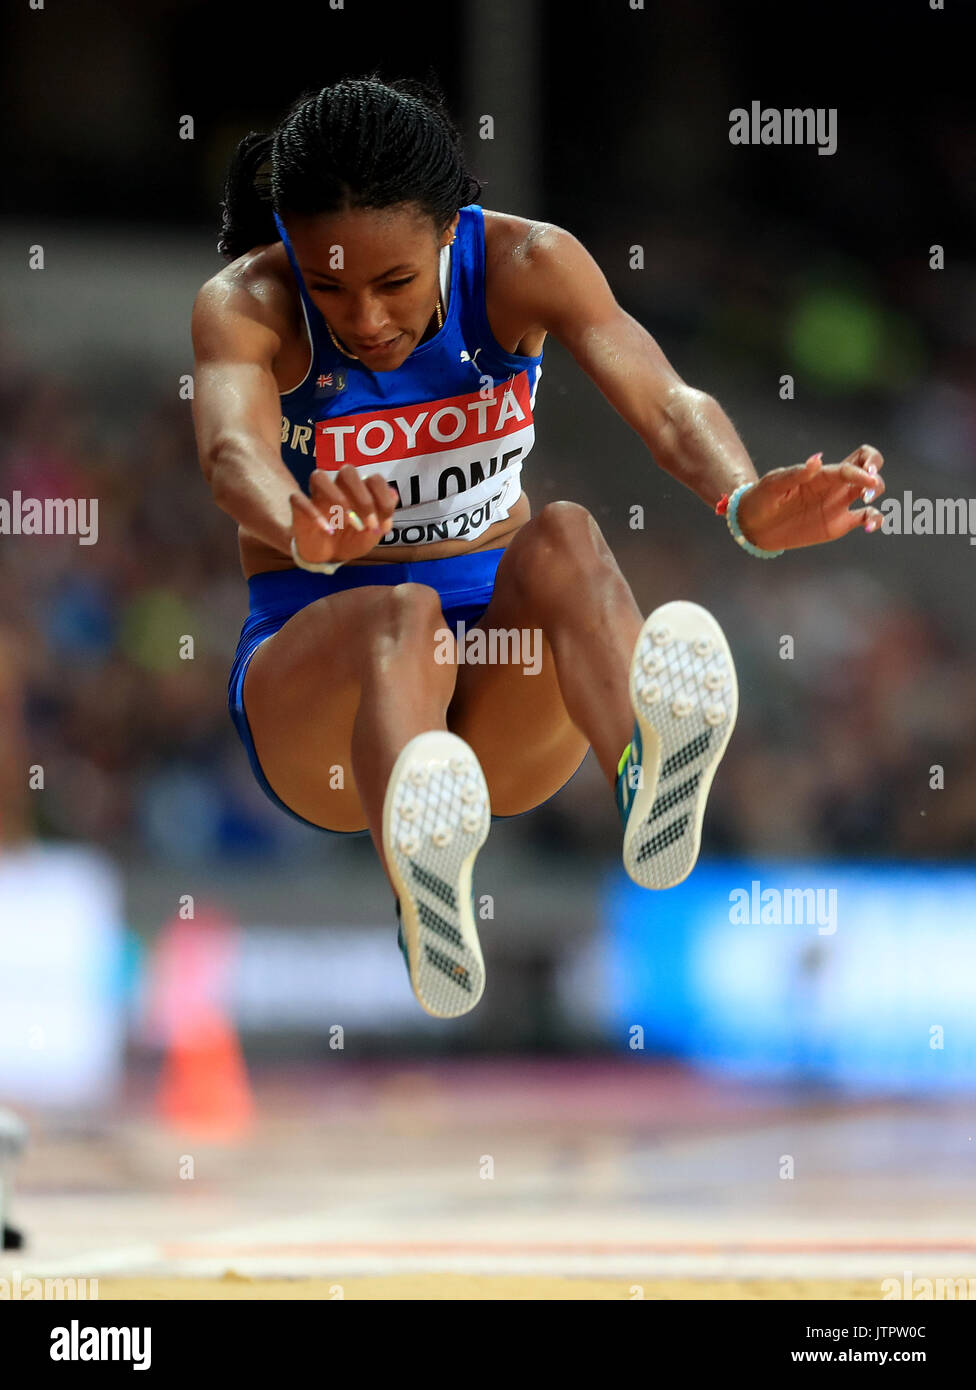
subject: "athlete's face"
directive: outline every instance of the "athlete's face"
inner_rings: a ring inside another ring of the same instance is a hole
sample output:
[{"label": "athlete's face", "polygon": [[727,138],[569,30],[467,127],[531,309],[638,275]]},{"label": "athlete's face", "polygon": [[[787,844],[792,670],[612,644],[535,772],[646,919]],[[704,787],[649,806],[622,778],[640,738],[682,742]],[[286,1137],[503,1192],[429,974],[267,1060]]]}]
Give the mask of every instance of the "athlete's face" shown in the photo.
[{"label": "athlete's face", "polygon": [[290,217],[287,224],[294,251],[309,293],[331,329],[347,349],[375,371],[389,371],[399,366],[423,338],[439,298],[439,248],[452,240],[458,217],[439,236],[430,217],[413,204],[403,204],[385,210],[358,209],[340,213]]}]

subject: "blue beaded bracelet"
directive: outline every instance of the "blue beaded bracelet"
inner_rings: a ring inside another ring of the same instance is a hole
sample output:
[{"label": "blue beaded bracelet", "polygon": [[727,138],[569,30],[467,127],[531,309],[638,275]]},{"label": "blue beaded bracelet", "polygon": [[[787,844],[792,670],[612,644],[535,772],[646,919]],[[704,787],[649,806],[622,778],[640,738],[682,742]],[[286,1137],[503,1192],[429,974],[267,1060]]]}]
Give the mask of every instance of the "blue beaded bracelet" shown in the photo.
[{"label": "blue beaded bracelet", "polygon": [[742,497],[756,483],[747,483],[740,486],[730,495],[726,515],[727,523],[733,538],[739,546],[754,557],[762,559],[771,559],[782,555],[784,551],[770,551],[757,547],[746,539],[742,532],[737,519],[737,514],[739,503]]}]

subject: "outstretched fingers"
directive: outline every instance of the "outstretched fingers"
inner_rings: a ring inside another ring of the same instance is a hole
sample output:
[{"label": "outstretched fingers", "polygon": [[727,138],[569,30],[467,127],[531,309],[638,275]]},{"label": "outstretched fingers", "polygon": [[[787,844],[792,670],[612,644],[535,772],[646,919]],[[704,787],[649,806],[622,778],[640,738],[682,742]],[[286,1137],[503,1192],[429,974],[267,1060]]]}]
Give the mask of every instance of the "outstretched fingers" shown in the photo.
[{"label": "outstretched fingers", "polygon": [[868,444],[862,444],[843,461],[879,474],[884,465],[884,458],[878,449]]}]

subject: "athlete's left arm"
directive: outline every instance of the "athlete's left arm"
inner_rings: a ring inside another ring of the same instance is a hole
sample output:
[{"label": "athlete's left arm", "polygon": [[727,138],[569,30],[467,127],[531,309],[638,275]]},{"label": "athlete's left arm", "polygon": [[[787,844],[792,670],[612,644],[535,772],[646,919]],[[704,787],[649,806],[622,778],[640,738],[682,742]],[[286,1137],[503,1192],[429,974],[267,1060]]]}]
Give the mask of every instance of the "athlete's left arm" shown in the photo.
[{"label": "athlete's left arm", "polygon": [[[532,318],[532,326],[551,332],[570,352],[626,422],[639,434],[660,466],[713,507],[723,495],[757,478],[756,470],[730,419],[713,397],[683,381],[654,339],[615,299],[606,278],[590,254],[571,233],[549,224],[535,223],[527,239],[517,293],[521,309]],[[839,464],[824,465],[819,454],[800,465],[770,470],[742,500],[738,520],[747,539],[767,550],[795,548],[834,539],[860,526],[873,530],[881,525],[882,515],[872,506],[851,512],[850,505],[864,493],[868,502],[885,490],[878,472],[884,460],[875,447],[863,444]]]}]

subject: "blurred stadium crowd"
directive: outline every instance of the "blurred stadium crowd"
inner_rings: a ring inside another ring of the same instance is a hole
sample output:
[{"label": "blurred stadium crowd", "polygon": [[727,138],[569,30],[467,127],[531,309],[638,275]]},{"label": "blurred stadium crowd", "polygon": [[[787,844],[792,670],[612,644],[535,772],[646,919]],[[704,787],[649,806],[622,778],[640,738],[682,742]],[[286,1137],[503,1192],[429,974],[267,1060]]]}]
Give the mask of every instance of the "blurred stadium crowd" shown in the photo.
[{"label": "blurred stadium crowd", "polygon": [[[72,537],[5,537],[0,547],[0,705],[4,727],[0,780],[8,832],[22,815],[40,836],[93,841],[122,854],[188,858],[313,856],[321,840],[277,811],[256,787],[226,710],[226,678],[247,603],[232,522],[213,505],[197,465],[189,403],[143,389],[123,410],[117,384],[105,380],[102,391],[24,369],[8,341],[0,345],[3,432],[0,438],[0,495],[99,498],[99,542],[84,548]],[[686,596],[714,606],[728,631],[741,676],[740,722],[715,789],[706,828],[705,852],[881,858],[971,856],[976,839],[976,656],[970,634],[913,585],[912,553],[905,549],[898,585],[873,573],[874,547],[919,542],[856,535],[839,544],[829,564],[809,550],[776,567],[746,563],[705,511],[631,532],[624,503],[593,508],[644,611],[669,597]],[[540,853],[617,855],[620,836],[610,794],[591,756],[559,797],[521,821],[526,842]],[[931,438],[933,401],[943,402],[942,425],[960,434],[948,442],[971,458],[976,444],[976,394],[947,359],[946,373],[894,398],[886,436],[903,442]],[[536,509],[552,495],[587,501],[583,461],[564,471],[546,429],[562,408],[552,381],[553,404],[542,406],[537,454],[526,468],[526,487]],[[754,385],[736,382],[734,410],[720,389],[709,388],[737,420],[765,410]],[[24,792],[28,765],[44,768],[44,792]],[[795,658],[781,656],[783,634],[796,638]],[[934,764],[945,768],[945,789],[930,786]],[[541,475],[559,469],[559,487],[543,488]],[[181,640],[193,637],[193,659],[181,659]]]}]

